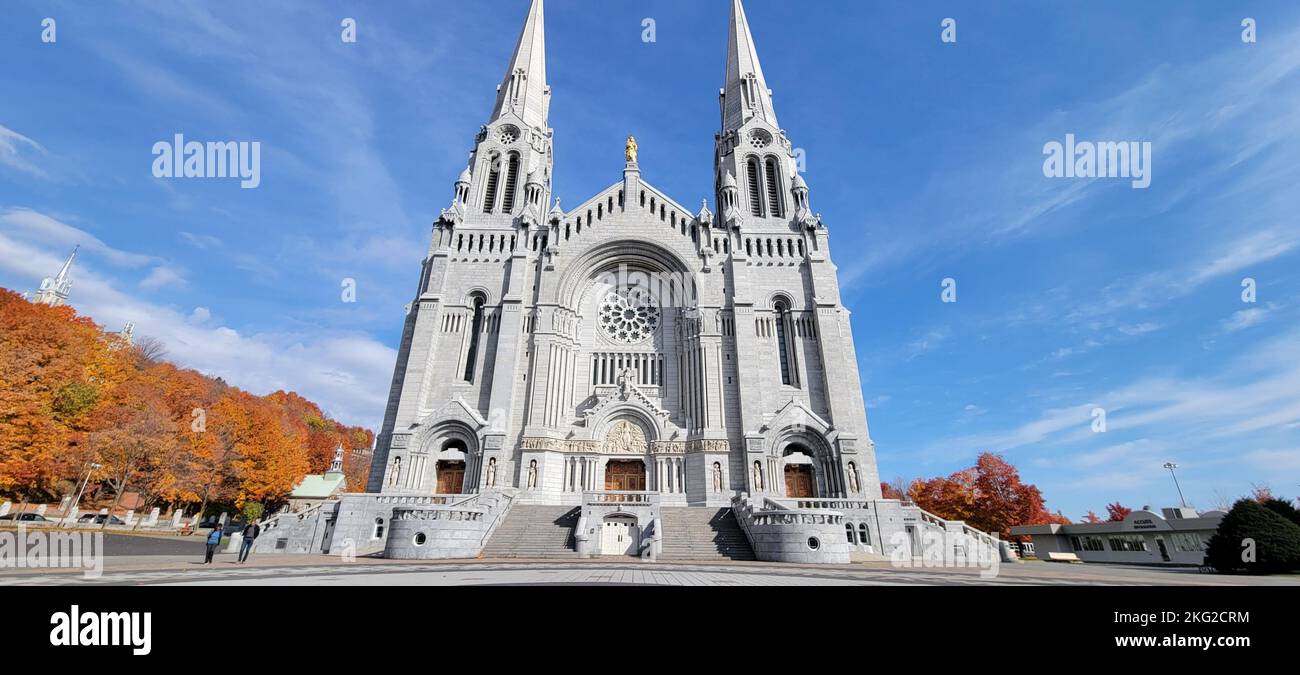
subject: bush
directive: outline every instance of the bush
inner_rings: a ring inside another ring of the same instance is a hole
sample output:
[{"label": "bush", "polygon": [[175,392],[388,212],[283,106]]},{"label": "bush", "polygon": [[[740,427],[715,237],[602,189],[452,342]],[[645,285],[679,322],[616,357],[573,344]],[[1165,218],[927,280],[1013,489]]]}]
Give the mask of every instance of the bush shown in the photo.
[{"label": "bush", "polygon": [[1286,500],[1275,498],[1270,498],[1261,503],[1267,509],[1285,518],[1300,527],[1300,512]]},{"label": "bush", "polygon": [[[1300,527],[1253,500],[1243,499],[1237,502],[1221,521],[1207,548],[1206,562],[1220,572],[1241,572],[1267,574],[1300,570]],[[1253,561],[1246,554],[1252,550],[1245,544],[1248,539],[1253,541]]]}]

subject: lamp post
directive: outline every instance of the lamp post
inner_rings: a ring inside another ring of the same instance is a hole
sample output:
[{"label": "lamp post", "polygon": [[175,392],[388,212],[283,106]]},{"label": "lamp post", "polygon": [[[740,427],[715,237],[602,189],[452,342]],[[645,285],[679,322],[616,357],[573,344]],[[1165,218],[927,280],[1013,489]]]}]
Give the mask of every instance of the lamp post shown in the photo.
[{"label": "lamp post", "polygon": [[1187,505],[1179,484],[1176,477],[1175,470],[1179,466],[1172,462],[1168,462],[1163,465],[1163,468],[1168,469],[1171,473],[1180,497],[1180,501],[1184,509]]},{"label": "lamp post", "polygon": [[64,526],[72,524],[75,520],[75,516],[79,511],[79,503],[93,471],[97,469],[102,468],[101,464],[92,462],[89,466],[87,473],[76,493],[75,498],[71,504],[68,511],[65,515],[64,522]]}]

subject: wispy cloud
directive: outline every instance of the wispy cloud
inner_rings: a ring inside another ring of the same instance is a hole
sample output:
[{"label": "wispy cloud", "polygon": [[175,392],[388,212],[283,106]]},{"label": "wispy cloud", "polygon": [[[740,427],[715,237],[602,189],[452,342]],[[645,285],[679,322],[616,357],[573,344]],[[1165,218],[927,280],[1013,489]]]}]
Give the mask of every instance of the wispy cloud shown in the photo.
[{"label": "wispy cloud", "polygon": [[0,124],[0,164],[39,178],[48,178],[49,174],[30,157],[34,155],[42,156],[46,154],[45,149],[37,142]]}]

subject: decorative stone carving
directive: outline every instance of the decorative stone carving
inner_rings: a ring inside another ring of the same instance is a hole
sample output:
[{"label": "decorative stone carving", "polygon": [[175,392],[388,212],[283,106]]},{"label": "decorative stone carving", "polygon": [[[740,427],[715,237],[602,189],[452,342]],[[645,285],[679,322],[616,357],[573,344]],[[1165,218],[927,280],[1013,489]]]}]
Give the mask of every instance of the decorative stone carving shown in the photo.
[{"label": "decorative stone carving", "polygon": [[603,454],[621,454],[644,455],[648,447],[644,433],[638,425],[626,420],[622,420],[616,423],[607,434],[602,449]]}]

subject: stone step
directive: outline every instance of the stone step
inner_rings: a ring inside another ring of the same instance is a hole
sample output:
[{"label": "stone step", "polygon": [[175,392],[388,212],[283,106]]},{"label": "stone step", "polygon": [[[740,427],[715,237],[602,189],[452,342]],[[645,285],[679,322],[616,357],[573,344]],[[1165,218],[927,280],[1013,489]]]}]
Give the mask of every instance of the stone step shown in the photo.
[{"label": "stone step", "polygon": [[515,505],[484,548],[484,556],[496,558],[565,558],[576,557],[573,542],[573,532],[580,510],[574,507],[534,505]]},{"label": "stone step", "polygon": [[660,510],[664,530],[660,557],[664,559],[689,560],[754,560],[755,556],[746,536],[735,519],[731,509],[708,507],[666,507]]}]

